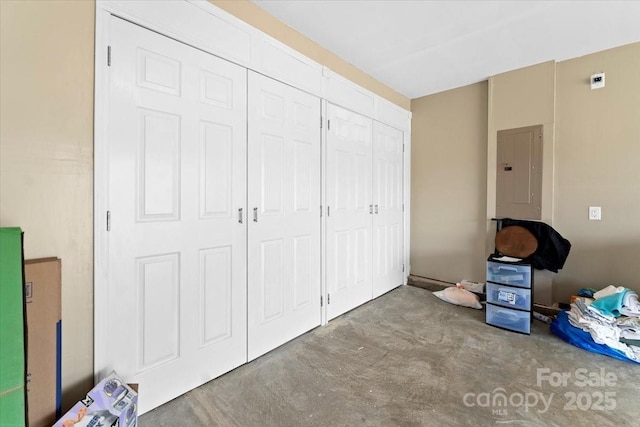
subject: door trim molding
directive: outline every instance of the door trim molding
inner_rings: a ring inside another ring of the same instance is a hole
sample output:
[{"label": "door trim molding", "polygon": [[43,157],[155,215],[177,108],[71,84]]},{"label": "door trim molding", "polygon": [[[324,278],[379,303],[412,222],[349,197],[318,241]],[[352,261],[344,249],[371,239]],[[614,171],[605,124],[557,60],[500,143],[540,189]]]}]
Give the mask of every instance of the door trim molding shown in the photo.
[{"label": "door trim molding", "polygon": [[108,336],[106,319],[108,310],[104,303],[108,298],[108,234],[106,226],[106,216],[109,209],[108,198],[108,105],[109,77],[107,61],[107,48],[109,41],[111,14],[100,8],[96,7],[95,63],[94,106],[94,253],[94,378],[96,383],[108,374],[105,367],[109,366],[107,354],[106,343],[103,338]]}]

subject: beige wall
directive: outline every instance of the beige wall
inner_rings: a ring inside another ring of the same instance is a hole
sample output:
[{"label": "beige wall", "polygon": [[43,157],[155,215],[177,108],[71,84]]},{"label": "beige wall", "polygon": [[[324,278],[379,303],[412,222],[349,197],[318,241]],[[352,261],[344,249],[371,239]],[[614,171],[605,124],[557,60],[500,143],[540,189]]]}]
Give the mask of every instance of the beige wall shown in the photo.
[{"label": "beige wall", "polygon": [[410,109],[410,100],[374,79],[360,70],[283,23],[254,4],[247,0],[208,0],[213,4],[264,32],[274,38],[288,45],[313,60],[369,90],[408,110]]},{"label": "beige wall", "polygon": [[[553,199],[553,173],[554,133],[555,61],[549,61],[544,63],[505,73],[494,76],[489,79],[488,90],[489,113],[488,118],[487,195],[487,219],[495,217],[496,207],[496,170],[497,148],[497,132],[502,130],[543,124],[542,216],[542,220],[550,223],[552,219]],[[493,240],[491,240],[488,250],[493,252]]]},{"label": "beige wall", "polygon": [[[62,259],[63,337],[63,404],[66,408],[83,396],[93,382],[93,106],[95,7],[94,0],[47,1],[0,0],[1,29],[0,72],[1,79],[0,144],[0,226],[21,226],[25,232],[25,254],[27,258],[57,256]],[[348,78],[395,103],[408,108],[409,101],[274,19],[249,2],[213,2],[256,26],[268,30],[270,34]]]},{"label": "beige wall", "polygon": [[[496,216],[497,142],[497,131],[543,124],[542,169],[541,220],[553,226],[553,196],[555,103],[555,60],[542,63],[490,77],[488,84],[488,101],[489,105],[487,143],[487,183],[486,240],[485,259],[494,249],[496,223],[490,220]],[[535,271],[534,302],[550,305],[552,301],[552,287],[553,273],[546,271]]]},{"label": "beige wall", "polygon": [[[411,247],[412,273],[448,281],[459,267],[449,254],[463,253],[475,259],[483,259],[493,248],[495,225],[488,220],[495,214],[496,130],[539,124],[544,125],[542,218],[572,243],[572,249],[564,268],[557,274],[536,271],[536,287],[542,289],[552,301],[568,301],[571,294],[581,287],[601,288],[609,284],[623,285],[640,292],[640,74],[640,42],[558,63],[548,62],[491,77],[487,87],[488,110],[486,124],[477,120],[487,110],[474,102],[455,109],[456,90],[413,100],[412,216]],[[441,164],[450,165],[462,148],[453,142],[450,152],[440,144],[429,143],[432,134],[457,135],[462,125],[469,134],[486,131],[486,158],[467,159],[468,165],[487,160],[485,171],[468,177],[468,183],[459,183],[453,188],[466,187],[460,198],[439,188],[446,179]],[[460,221],[451,213],[469,208],[469,195],[474,191],[486,194],[486,210],[475,219],[486,225],[486,247],[470,247],[450,230]],[[606,73],[606,88],[591,91],[589,85],[589,75],[601,71]],[[602,206],[602,221],[588,221],[588,206]],[[453,117],[440,118],[448,111]],[[433,167],[435,172],[418,169]],[[445,248],[438,254],[437,247]]]},{"label": "beige wall", "polygon": [[93,249],[92,200],[94,3],[81,1],[2,1],[0,5],[1,24],[0,91],[0,226],[21,226],[25,234],[25,257],[30,258],[56,256],[62,258],[63,361],[62,365],[65,407],[82,395],[93,382]]},{"label": "beige wall", "polygon": [[486,196],[487,81],[472,85],[413,100],[411,106],[413,117],[412,121],[411,206],[411,274],[449,282],[455,282],[465,279],[484,281],[484,264]]},{"label": "beige wall", "polygon": [[[629,45],[558,63],[557,68],[556,129],[556,166],[554,226],[573,243],[572,251],[564,268],[554,281],[554,295],[557,300],[567,299],[571,292],[586,286],[599,288],[609,284],[623,285],[640,292],[640,43]],[[590,75],[597,72],[606,72],[605,88],[591,90],[589,84]],[[588,206],[602,206],[602,221],[588,221]]]}]

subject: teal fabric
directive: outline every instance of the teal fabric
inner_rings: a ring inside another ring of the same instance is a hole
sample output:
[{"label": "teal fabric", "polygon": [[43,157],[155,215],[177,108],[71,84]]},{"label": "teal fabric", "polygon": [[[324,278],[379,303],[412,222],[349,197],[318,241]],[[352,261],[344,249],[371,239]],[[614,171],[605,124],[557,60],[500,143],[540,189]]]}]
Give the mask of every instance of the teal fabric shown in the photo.
[{"label": "teal fabric", "polygon": [[613,294],[596,300],[592,302],[591,306],[597,309],[604,315],[609,316],[619,317],[621,314],[620,310],[625,296],[630,290],[626,289],[622,292]]}]

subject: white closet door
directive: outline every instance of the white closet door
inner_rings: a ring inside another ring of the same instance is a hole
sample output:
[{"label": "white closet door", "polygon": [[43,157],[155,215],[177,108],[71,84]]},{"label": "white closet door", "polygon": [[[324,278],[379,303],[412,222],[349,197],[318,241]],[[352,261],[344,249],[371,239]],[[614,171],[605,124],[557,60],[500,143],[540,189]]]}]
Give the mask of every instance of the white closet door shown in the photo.
[{"label": "white closet door", "polygon": [[109,70],[108,131],[108,200],[111,222],[108,237],[108,259],[107,300],[98,302],[96,322],[105,322],[107,334],[95,338],[106,341],[105,366],[95,367],[103,372],[114,369],[128,381],[140,384],[139,412],[143,413],[246,362],[246,224],[239,222],[239,210],[246,208],[246,70],[237,66],[117,18],[111,18],[111,66]]},{"label": "white closet door", "polygon": [[328,118],[330,123],[327,130],[327,162],[326,193],[328,208],[328,215],[326,219],[327,294],[327,318],[331,319],[352,309],[372,298],[372,150],[372,120],[329,103],[327,109]]},{"label": "white closet door", "polygon": [[248,230],[248,356],[251,360],[321,324],[320,239],[321,222],[320,213],[320,172],[321,152],[320,99],[261,75],[249,71],[249,110],[248,205],[251,214]]},{"label": "white closet door", "polygon": [[377,297],[389,291],[403,283],[403,237],[403,212],[402,208],[403,198],[403,132],[374,120],[373,125],[374,144],[373,183],[373,200],[374,204],[373,227],[373,245],[374,251],[373,274],[373,298]]}]

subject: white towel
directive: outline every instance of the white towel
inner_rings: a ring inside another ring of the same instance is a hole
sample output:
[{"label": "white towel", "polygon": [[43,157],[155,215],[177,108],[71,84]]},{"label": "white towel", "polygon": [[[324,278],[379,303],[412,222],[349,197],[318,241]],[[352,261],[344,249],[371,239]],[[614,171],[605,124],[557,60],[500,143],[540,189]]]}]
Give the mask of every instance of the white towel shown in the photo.
[{"label": "white towel", "polygon": [[631,317],[640,317],[640,302],[637,293],[633,291],[628,291],[623,300],[622,306],[620,310],[621,314]]},{"label": "white towel", "polygon": [[615,322],[615,316],[603,314],[597,308],[592,306],[593,305],[589,305],[588,307],[587,305],[587,313],[591,316],[595,317],[602,320],[604,322],[612,323]]},{"label": "white towel", "polygon": [[594,293],[594,298],[597,299],[617,293],[621,293],[626,289],[622,286],[616,287],[612,285],[610,285]]},{"label": "white towel", "polygon": [[632,329],[621,329],[620,332],[620,337],[623,338],[635,340],[640,340],[640,331]]},{"label": "white towel", "polygon": [[589,333],[595,343],[606,345],[622,352],[630,359],[640,362],[640,352],[635,351],[632,347],[620,341],[622,330],[616,326],[603,324],[597,319],[591,316],[591,311],[587,310],[586,316],[573,306],[572,309],[568,314],[569,323],[575,327]]},{"label": "white towel", "polygon": [[628,328],[640,330],[640,318],[636,317],[630,317],[620,316],[615,322],[617,326],[623,329]]}]

